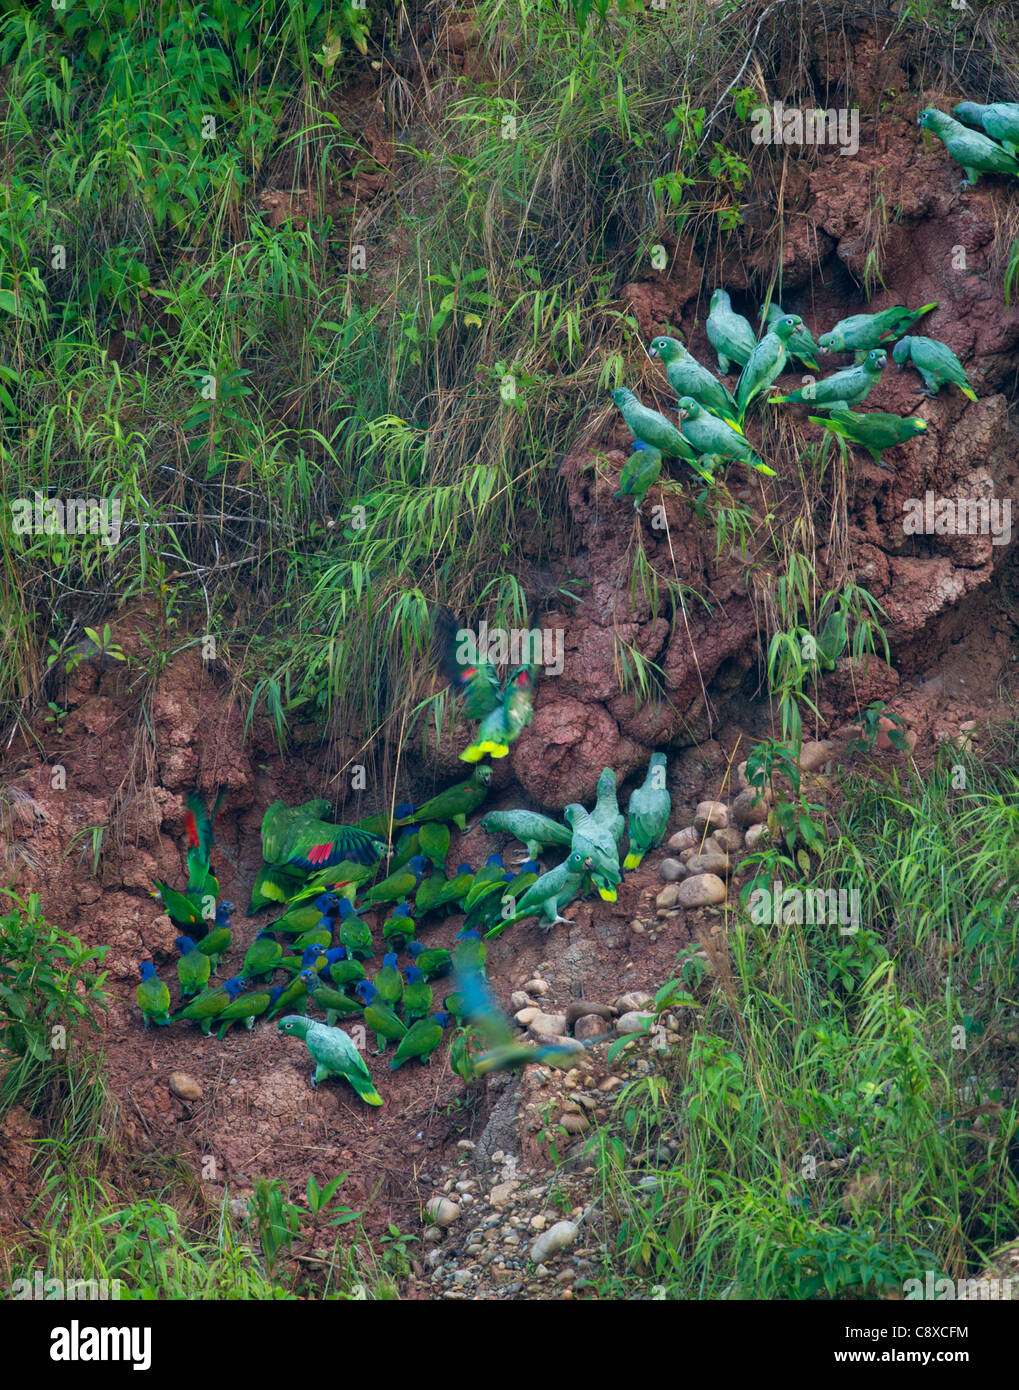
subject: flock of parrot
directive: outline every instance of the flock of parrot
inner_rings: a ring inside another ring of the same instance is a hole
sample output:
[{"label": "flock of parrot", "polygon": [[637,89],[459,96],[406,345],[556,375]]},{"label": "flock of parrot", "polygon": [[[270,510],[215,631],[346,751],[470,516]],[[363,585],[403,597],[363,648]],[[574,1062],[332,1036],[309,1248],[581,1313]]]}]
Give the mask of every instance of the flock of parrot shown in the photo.
[{"label": "flock of parrot", "polygon": [[[250,941],[239,973],[218,983],[212,979],[232,943],[231,903],[218,903],[218,883],[210,859],[219,796],[210,814],[197,794],[187,797],[188,884],[182,894],[159,881],[153,894],[182,933],[176,940],[179,1007],[172,1013],[170,990],[150,961],[141,962],[136,998],[146,1027],[188,1020],[222,1039],[233,1024],[281,1015],[280,1031],[303,1039],[314,1061],[313,1084],[332,1074],[344,1078],[367,1104],[383,1104],[363,1058],[337,1021],[360,1018],[375,1037],[379,1057],[393,1044],[391,1071],[414,1059],[427,1062],[453,1018],[459,1026],[450,1054],[451,1066],[466,1079],[536,1061],[567,1067],[577,1048],[520,1043],[487,989],[485,941],[523,919],[540,916],[545,930],[564,920],[562,909],[580,893],[592,890],[613,901],[623,875],[664,839],[671,810],[664,754],[655,753],[643,784],[630,795],[628,820],[619,812],[614,771],[606,767],[599,780],[595,806],[589,813],[580,802],[566,806],[563,823],[525,809],[491,812],[480,822],[489,833],[512,835],[527,848],[517,870],[507,870],[500,852],[475,872],[467,862],[447,876],[451,823],[462,829],[486,797],[493,772],[487,764],[477,764],[468,779],[417,806],[406,802],[351,827],[325,821],[330,803],[316,799],[291,809],[278,800],[266,809],[261,829],[263,863],[255,878],[249,916],[272,904],[282,911]],[[448,946],[424,945],[416,936],[422,918],[463,913],[463,925]],[[561,864],[543,873],[538,856],[555,845],[568,851]],[[433,983],[449,976],[451,988],[436,1009]],[[365,963],[374,961],[380,937],[384,957],[369,979]],[[621,864],[617,845],[628,828],[628,852]],[[324,1014],[324,1024],[306,1017],[309,1005]],[[487,1050],[470,1050],[480,1037]],[[379,913],[375,928],[364,918]]]},{"label": "flock of parrot", "polygon": [[[723,376],[736,366],[742,369],[733,392],[674,337],[658,336],[649,345],[649,355],[664,362],[669,386],[677,395],[678,424],[644,405],[625,387],[611,393],[633,437],[632,451],[623,468],[616,499],[631,498],[636,511],[660,475],[664,457],[679,458],[709,486],[727,460],[735,459],[767,476],[775,473],[745,439],[743,423],[749,408],[762,399],[773,405],[801,404],[823,413],[808,418],[848,444],[862,447],[883,468],[882,452],[927,431],[923,418],[857,410],[880,380],[889,348],[900,371],[910,365],[919,373],[927,396],[953,384],[972,402],[977,399],[959,359],[945,343],[909,332],[917,321],[938,306],[930,303],[914,311],[899,305],[875,314],[854,314],[815,339],[799,317],[771,301],[762,307],[760,338],[746,318],[734,311],[727,291],[715,289],[705,327]],[[1019,175],[1019,103],[956,104],[953,117],[930,107],[920,112],[918,124],[938,137],[965,172],[964,188],[986,173]],[[785,395],[766,395],[791,360],[815,372],[823,355],[853,352],[853,364]]]}]

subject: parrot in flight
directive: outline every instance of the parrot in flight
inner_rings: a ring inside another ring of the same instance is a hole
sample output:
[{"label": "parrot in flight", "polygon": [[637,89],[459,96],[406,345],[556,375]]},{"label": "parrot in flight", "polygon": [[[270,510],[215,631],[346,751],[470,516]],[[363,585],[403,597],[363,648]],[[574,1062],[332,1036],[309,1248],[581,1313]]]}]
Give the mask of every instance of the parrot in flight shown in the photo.
[{"label": "parrot in flight", "polygon": [[279,1019],[278,1028],[280,1032],[303,1040],[315,1064],[311,1079],[312,1088],[333,1075],[346,1081],[367,1104],[380,1107],[384,1101],[375,1088],[368,1068],[349,1035],[342,1029],[317,1022],[298,1015],[289,1015]]},{"label": "parrot in flight", "polygon": [[462,712],[467,719],[480,722],[475,738],[459,756],[466,762],[477,763],[487,754],[496,759],[507,756],[510,745],[532,720],[537,668],[534,664],[522,664],[509,673],[504,683],[499,681],[495,665],[489,661],[468,662],[459,650],[462,628],[448,609],[439,607],[435,616],[435,635],[439,648],[438,667],[454,691],[463,695]]},{"label": "parrot in flight", "polygon": [[943,142],[950,156],[963,167],[966,176],[959,186],[965,188],[977,182],[983,173],[999,173],[1019,176],[1019,159],[986,135],[973,130],[950,116],[933,108],[927,108],[919,113],[918,124],[935,135]]},{"label": "parrot in flight", "polygon": [[290,810],[282,801],[276,801],[268,807],[263,817],[261,832],[263,859],[268,867],[304,870],[308,873],[326,869],[346,859],[366,865],[374,865],[387,850],[387,842],[381,837],[357,828],[329,823],[312,814],[307,805]]},{"label": "parrot in flight", "polygon": [[921,336],[905,336],[897,343],[891,355],[902,371],[909,361],[921,374],[928,395],[935,396],[944,384],[955,384],[966,398],[974,402],[978,399],[969,382],[960,360],[947,345],[937,340]]},{"label": "parrot in flight", "polygon": [[625,869],[637,869],[647,851],[660,845],[664,837],[671,812],[671,798],[666,785],[667,758],[661,753],[654,753],[651,758],[647,775],[643,784],[632,792],[628,805],[628,829],[629,849],[623,864]]},{"label": "parrot in flight", "polygon": [[[204,800],[196,791],[187,796],[186,828],[188,843],[186,861],[188,876],[186,896],[199,900],[200,906],[205,907],[204,899],[210,899],[213,906],[218,896],[218,883],[210,864],[214,825],[226,788],[219,788],[211,813],[206,808]],[[211,917],[211,911],[204,914]]]}]

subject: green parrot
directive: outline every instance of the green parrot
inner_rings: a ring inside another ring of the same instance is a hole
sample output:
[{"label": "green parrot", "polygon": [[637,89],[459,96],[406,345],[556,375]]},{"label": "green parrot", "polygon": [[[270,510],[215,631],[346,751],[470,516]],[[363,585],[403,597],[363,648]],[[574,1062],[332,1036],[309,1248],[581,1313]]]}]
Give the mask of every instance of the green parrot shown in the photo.
[{"label": "green parrot", "polygon": [[[441,887],[433,904],[434,908],[448,908],[460,905],[465,898],[473,882],[473,872],[469,863],[465,862],[458,866],[455,876]],[[419,888],[418,898],[422,889]]]},{"label": "green parrot", "polygon": [[464,929],[454,938],[453,951],[453,966],[455,971],[461,974],[475,971],[484,975],[487,957],[487,950],[478,932],[472,929]]},{"label": "green parrot", "polygon": [[442,868],[435,868],[428,878],[422,880],[415,895],[414,903],[415,911],[418,917],[422,917],[439,906],[443,893],[448,887],[450,882]]},{"label": "green parrot", "polygon": [[293,1015],[280,1019],[278,1026],[280,1032],[301,1038],[305,1043],[315,1064],[311,1079],[312,1088],[332,1076],[337,1076],[346,1081],[365,1102],[374,1106],[381,1106],[384,1102],[375,1088],[369,1071],[352,1040],[344,1030],[319,1023],[300,1016]]},{"label": "green parrot", "polygon": [[415,1022],[400,1042],[390,1064],[390,1070],[396,1070],[411,1058],[418,1058],[427,1064],[431,1055],[442,1042],[443,1034],[449,1015],[439,1012],[426,1019]]},{"label": "green parrot", "polygon": [[496,885],[494,892],[476,902],[466,916],[463,929],[480,931],[493,925],[499,918],[513,915],[515,900],[538,880],[540,872],[540,866],[537,860],[525,860],[516,876],[507,872]]},{"label": "green parrot", "polygon": [[[414,807],[413,803],[400,803],[395,806],[391,817],[388,811],[374,814],[356,823],[356,828],[363,830],[387,840],[391,839],[393,830],[413,820]],[[326,806],[328,812],[328,802]]]},{"label": "green parrot", "polygon": [[300,890],[305,881],[305,876],[302,871],[291,871],[284,869],[273,869],[263,865],[256,875],[253,885],[247,915],[251,916],[263,907],[274,903],[284,904],[291,900]]},{"label": "green parrot", "polygon": [[433,868],[444,870],[450,843],[450,831],[448,826],[434,821],[426,821],[419,830],[420,853],[431,861]]},{"label": "green parrot", "polygon": [[332,947],[332,921],[327,917],[323,917],[318,926],[307,930],[297,937],[293,943],[293,949],[302,952],[310,946],[316,946],[324,951]]},{"label": "green parrot", "polygon": [[572,842],[572,832],[566,827],[548,817],[536,812],[519,809],[507,811],[496,811],[488,813],[481,819],[481,827],[489,834],[507,833],[526,844],[526,858],[537,858],[547,845],[569,846]]},{"label": "green parrot", "polygon": [[366,959],[375,957],[371,931],[367,924],[356,914],[350,904],[345,899],[341,899],[339,904],[340,914],[340,923],[338,933],[340,943],[352,957]]},{"label": "green parrot", "polygon": [[622,878],[616,841],[611,829],[597,821],[580,803],[574,803],[565,807],[564,818],[573,831],[572,850],[591,860],[592,876],[597,875],[596,881],[600,896],[607,901],[615,901],[617,896],[615,888]]},{"label": "green parrot", "polygon": [[[786,345],[788,355],[813,370],[820,370],[817,358],[819,349],[807,327],[802,322],[788,338]],[[787,316],[784,310],[772,300],[762,315],[763,323],[770,328],[778,321]]]},{"label": "green parrot", "polygon": [[456,1032],[451,1043],[448,1056],[450,1066],[453,1072],[469,1083],[474,1079],[474,1068],[470,1053],[471,1030],[461,1027]]},{"label": "green parrot", "polygon": [[453,1017],[458,1023],[462,1023],[465,1019],[468,1005],[465,996],[461,990],[445,996],[443,1000],[443,1009]]},{"label": "green parrot", "polygon": [[267,930],[262,930],[257,935],[247,950],[242,967],[242,975],[248,978],[271,974],[280,964],[283,954],[283,946],[274,940]]},{"label": "green parrot", "polygon": [[271,1001],[271,995],[268,990],[247,992],[239,995],[216,1015],[216,1022],[220,1024],[218,1037],[221,1041],[234,1022],[242,1020],[249,1031],[253,1028],[255,1019],[267,1010]]},{"label": "green parrot", "polygon": [[368,889],[361,898],[360,910],[392,903],[396,904],[408,898],[415,892],[428,865],[428,861],[423,856],[414,855],[405,866]]},{"label": "green parrot", "polygon": [[155,880],[155,889],[149,895],[161,902],[162,907],[175,926],[189,933],[193,930],[200,929],[203,935],[207,929],[212,913],[205,917],[197,904],[159,880]]},{"label": "green parrot", "polygon": [[213,924],[207,934],[197,944],[198,951],[210,958],[212,971],[216,971],[220,962],[230,947],[232,940],[232,933],[230,925],[230,918],[235,906],[229,902],[223,902],[218,906]]},{"label": "green parrot", "polygon": [[785,395],[771,398],[770,404],[799,403],[827,410],[846,407],[863,401],[878,382],[887,359],[884,350],[871,350],[860,365],[844,369],[830,376]]},{"label": "green parrot", "polygon": [[[619,810],[617,792],[617,780],[614,771],[607,767],[601,773],[597,782],[596,804],[590,816],[598,823],[605,826],[610,830],[617,845],[624,833],[626,822]],[[570,837],[569,841],[572,845],[572,832],[569,832]]]},{"label": "green parrot", "polygon": [[210,857],[213,840],[214,823],[225,793],[226,788],[220,788],[211,812],[207,811],[203,798],[198,793],[192,792],[187,797],[186,827],[189,845],[186,856],[188,879],[186,895],[200,902],[210,896],[214,905],[218,895],[218,884],[210,865]]},{"label": "green parrot", "polygon": [[662,453],[638,440],[634,440],[633,451],[625,463],[620,476],[619,487],[613,495],[614,500],[622,500],[632,496],[634,509],[639,512],[648,491],[658,479],[662,466]]},{"label": "green parrot", "polygon": [[489,764],[478,764],[473,770],[469,778],[437,795],[416,808],[415,821],[419,824],[431,820],[453,822],[462,831],[466,831],[466,817],[479,807],[485,798],[492,778],[492,770]]},{"label": "green parrot", "polygon": [[366,1025],[376,1033],[377,1049],[376,1056],[384,1053],[389,1042],[402,1040],[408,1029],[391,1008],[382,1002],[374,985],[368,981],[361,981],[355,987],[355,993],[364,1005],[364,1016]]},{"label": "green parrot", "polygon": [[285,1009],[292,1008],[304,1013],[307,1007],[307,983],[302,977],[303,971],[295,975],[287,984],[273,988],[271,992],[271,1006],[267,1018],[271,1018]]},{"label": "green parrot", "polygon": [[323,918],[328,918],[335,915],[340,904],[334,893],[320,893],[314,900],[303,901],[288,908],[286,912],[269,925],[266,929],[277,935],[283,933],[298,935],[318,926]]},{"label": "green parrot", "polygon": [[[477,976],[468,975],[459,980],[466,1016],[472,1029],[478,1029],[488,1046],[488,1051],[469,1059],[470,1073],[458,1067],[458,1073],[466,1080],[483,1076],[491,1071],[519,1070],[532,1063],[540,1063],[559,1069],[569,1069],[576,1066],[584,1048],[573,1039],[567,1044],[536,1045],[521,1043],[509,1020],[496,1005],[484,980]],[[464,1032],[465,1045],[460,1056],[467,1051],[466,1040],[469,1034]]]},{"label": "green parrot", "polygon": [[968,126],[980,130],[1003,146],[1010,155],[1019,158],[1019,104],[1002,102],[983,105],[972,102],[960,102],[953,108],[954,116]]},{"label": "green parrot", "polygon": [[322,803],[309,803],[292,811],[280,800],[268,806],[263,818],[261,832],[263,859],[267,866],[304,870],[307,874],[328,868],[346,859],[373,866],[387,850],[387,841],[361,829],[326,822],[313,814],[310,808]]},{"label": "green parrot", "polygon": [[707,409],[736,426],[736,402],[728,388],[694,358],[676,338],[665,336],[653,338],[649,348],[649,356],[661,358],[666,367],[667,378],[677,397],[690,396]]},{"label": "green parrot", "polygon": [[420,968],[414,964],[404,969],[403,1006],[404,1021],[409,1025],[414,1019],[429,1017],[433,1002],[433,992],[430,984],[426,981]]},{"label": "green parrot", "polygon": [[392,873],[401,868],[413,857],[419,853],[420,841],[420,828],[415,824],[409,824],[402,829],[387,865],[387,872]]},{"label": "green parrot", "polygon": [[209,981],[211,970],[211,960],[199,951],[193,939],[187,936],[178,936],[175,941],[175,946],[180,954],[177,964],[177,971],[180,987],[180,995],[182,999],[197,995]]},{"label": "green parrot", "polygon": [[998,173],[1019,175],[1019,160],[987,136],[970,129],[946,114],[931,107],[919,113],[918,124],[938,137],[944,144],[950,156],[963,167],[966,177],[959,185],[963,188],[975,183],[983,173]]},{"label": "green parrot", "polygon": [[326,892],[332,893],[339,898],[345,897],[352,902],[361,884],[375,878],[379,870],[379,864],[361,865],[345,859],[336,865],[311,876],[286,899],[290,907],[295,907]]},{"label": "green parrot", "polygon": [[151,961],[144,961],[139,965],[141,981],[136,990],[136,999],[143,1016],[145,1029],[148,1030],[153,1021],[159,1026],[169,1026],[170,992],[166,984],[159,980],[154,965]]},{"label": "green parrot", "polygon": [[873,314],[859,314],[840,321],[832,330],[820,336],[818,341],[821,353],[854,351],[856,366],[863,361],[868,351],[889,346],[922,317],[939,306],[936,302],[923,306],[914,312],[901,305]]},{"label": "green parrot", "polygon": [[679,403],[680,420],[685,436],[692,446],[704,454],[718,454],[736,458],[758,471],[769,476],[775,476],[774,470],[770,469],[753,450],[743,435],[725,422],[702,409],[692,398],[684,397]]},{"label": "green parrot", "polygon": [[792,334],[802,325],[802,319],[796,315],[787,315],[777,320],[756,346],[747,361],[739,378],[735,394],[741,422],[752,402],[770,387],[775,378],[785,369],[787,358],[787,343]]},{"label": "green parrot", "polygon": [[731,360],[741,367],[745,366],[756,345],[756,336],[749,321],[732,310],[730,297],[724,289],[716,289],[712,295],[705,327],[708,338],[716,352],[720,371],[727,375]]},{"label": "green parrot", "polygon": [[697,453],[681,432],[661,413],[644,407],[632,392],[623,387],[612,392],[612,399],[621,413],[635,440],[672,457],[679,457],[707,482],[713,481],[699,463]]},{"label": "green parrot", "polygon": [[517,901],[514,915],[501,921],[486,933],[486,940],[496,937],[516,922],[540,914],[544,919],[542,927],[546,932],[558,923],[569,921],[561,915],[561,910],[581,891],[585,875],[592,869],[592,861],[579,852],[572,852],[561,864],[541,876]]},{"label": "green parrot", "polygon": [[397,965],[398,954],[394,951],[384,955],[382,966],[376,973],[372,980],[381,1003],[394,1008],[402,1000],[404,989],[403,976]]},{"label": "green parrot", "polygon": [[425,948],[421,942],[414,940],[405,948],[428,982],[449,974],[452,968],[452,953],[444,948]]},{"label": "green parrot", "polygon": [[811,422],[852,443],[858,444],[869,451],[875,463],[889,471],[895,471],[881,460],[882,450],[894,447],[926,431],[927,423],[919,417],[902,417],[882,412],[862,414],[846,409],[835,409],[828,418],[809,416]]},{"label": "green parrot", "polygon": [[651,758],[647,775],[643,784],[632,792],[628,805],[628,828],[629,848],[623,866],[626,870],[638,868],[647,851],[660,845],[664,837],[671,812],[671,798],[666,785],[667,758],[661,753],[654,753]]},{"label": "green parrot", "polygon": [[326,1023],[331,1026],[335,1023],[338,1017],[349,1017],[363,1012],[363,1004],[337,989],[325,984],[313,970],[304,970],[301,977],[305,983],[307,999],[326,1014]]},{"label": "green parrot", "polygon": [[246,982],[242,977],[232,977],[218,986],[207,989],[197,996],[184,1008],[171,1017],[173,1022],[183,1018],[198,1022],[204,1034],[209,1035],[214,1020],[244,989]]},{"label": "green parrot", "polygon": [[341,991],[347,985],[356,983],[366,978],[365,969],[360,962],[347,956],[346,949],[341,946],[326,952],[326,965],[320,968],[322,979]]},{"label": "green parrot", "polygon": [[937,340],[921,336],[907,336],[897,343],[891,355],[902,371],[909,361],[921,374],[928,395],[935,396],[944,384],[955,384],[967,399],[975,402],[978,398],[969,383],[961,362],[948,346]]},{"label": "green parrot", "polygon": [[479,900],[489,896],[499,888],[502,884],[506,870],[501,854],[496,853],[490,856],[483,867],[475,874],[473,882],[463,901],[464,912],[469,912]]}]

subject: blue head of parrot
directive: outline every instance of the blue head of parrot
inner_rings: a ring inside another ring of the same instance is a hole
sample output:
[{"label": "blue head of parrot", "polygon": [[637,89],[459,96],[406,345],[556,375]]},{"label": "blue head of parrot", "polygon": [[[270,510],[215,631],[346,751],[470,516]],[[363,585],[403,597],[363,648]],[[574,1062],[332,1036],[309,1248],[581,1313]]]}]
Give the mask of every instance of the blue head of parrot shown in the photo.
[{"label": "blue head of parrot", "polygon": [[408,868],[419,877],[423,874],[429,862],[424,856],[418,855],[413,855],[408,862]]},{"label": "blue head of parrot", "polygon": [[417,940],[411,940],[405,948],[406,953],[410,955],[416,960],[418,955],[424,948],[423,943]]},{"label": "blue head of parrot", "polygon": [[473,872],[469,863],[465,862],[457,866],[456,874],[458,875],[462,873],[469,873]]},{"label": "blue head of parrot", "polygon": [[370,981],[364,980],[358,982],[355,986],[355,992],[364,1004],[370,1005],[377,996],[377,989]]},{"label": "blue head of parrot", "polygon": [[308,947],[303,951],[302,958],[302,968],[309,968],[313,966],[321,953],[320,948],[313,945]]},{"label": "blue head of parrot", "polygon": [[396,805],[394,814],[396,819],[404,819],[413,814],[416,808],[414,803],[405,802]]},{"label": "blue head of parrot", "polygon": [[450,1016],[447,1012],[439,1011],[432,1015],[432,1019],[440,1024],[443,1029],[448,1025]]},{"label": "blue head of parrot", "polygon": [[407,983],[417,983],[423,980],[423,975],[421,970],[415,965],[411,965],[402,972]]},{"label": "blue head of parrot", "polygon": [[318,977],[313,970],[302,970],[300,973],[300,978],[304,983],[306,987],[310,990],[317,987],[320,982]]},{"label": "blue head of parrot", "polygon": [[323,953],[329,965],[345,960],[347,957],[346,947],[340,946],[328,949]]},{"label": "blue head of parrot", "polygon": [[140,963],[140,976],[143,981],[155,978],[157,978],[157,973],[154,965],[152,961],[145,961]]},{"label": "blue head of parrot", "polygon": [[505,883],[510,883],[514,881],[515,875],[510,872],[506,872],[502,877],[502,881]]},{"label": "blue head of parrot", "polygon": [[321,913],[327,914],[336,906],[337,900],[337,896],[333,893],[323,893],[313,900],[313,904]]},{"label": "blue head of parrot", "polygon": [[394,907],[392,915],[394,917],[399,916],[410,917],[410,908],[408,903],[404,901]]},{"label": "blue head of parrot", "polygon": [[486,862],[486,867],[493,866],[504,867],[504,862],[500,853],[496,853],[489,857]]},{"label": "blue head of parrot", "polygon": [[480,933],[476,930],[473,929],[469,930],[463,930],[455,936],[455,940],[480,940]]},{"label": "blue head of parrot", "polygon": [[345,920],[347,917],[355,915],[353,905],[345,898],[339,898],[339,916]]},{"label": "blue head of parrot", "polygon": [[245,987],[247,982],[243,977],[233,977],[224,981],[222,988],[226,990],[231,1000],[241,993]]},{"label": "blue head of parrot", "polygon": [[383,956],[383,967],[389,967],[396,968],[398,958],[396,952],[389,952]]},{"label": "blue head of parrot", "polygon": [[188,936],[182,935],[175,939],[175,947],[181,955],[183,955],[197,950],[196,944],[193,939]]},{"label": "blue head of parrot", "polygon": [[230,927],[230,918],[235,908],[232,902],[225,901],[220,903],[215,914],[215,925]]}]

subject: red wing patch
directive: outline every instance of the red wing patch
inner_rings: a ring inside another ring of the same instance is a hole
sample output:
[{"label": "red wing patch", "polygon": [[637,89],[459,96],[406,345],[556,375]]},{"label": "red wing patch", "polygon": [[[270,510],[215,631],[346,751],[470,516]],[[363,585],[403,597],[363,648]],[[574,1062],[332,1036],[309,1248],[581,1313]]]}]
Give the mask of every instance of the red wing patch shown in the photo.
[{"label": "red wing patch", "polygon": [[328,843],[315,846],[309,849],[303,857],[305,861],[314,866],[325,865],[331,856],[335,842],[328,842]]},{"label": "red wing patch", "polygon": [[198,847],[200,842],[195,814],[189,809],[186,814],[186,828],[190,847]]}]

